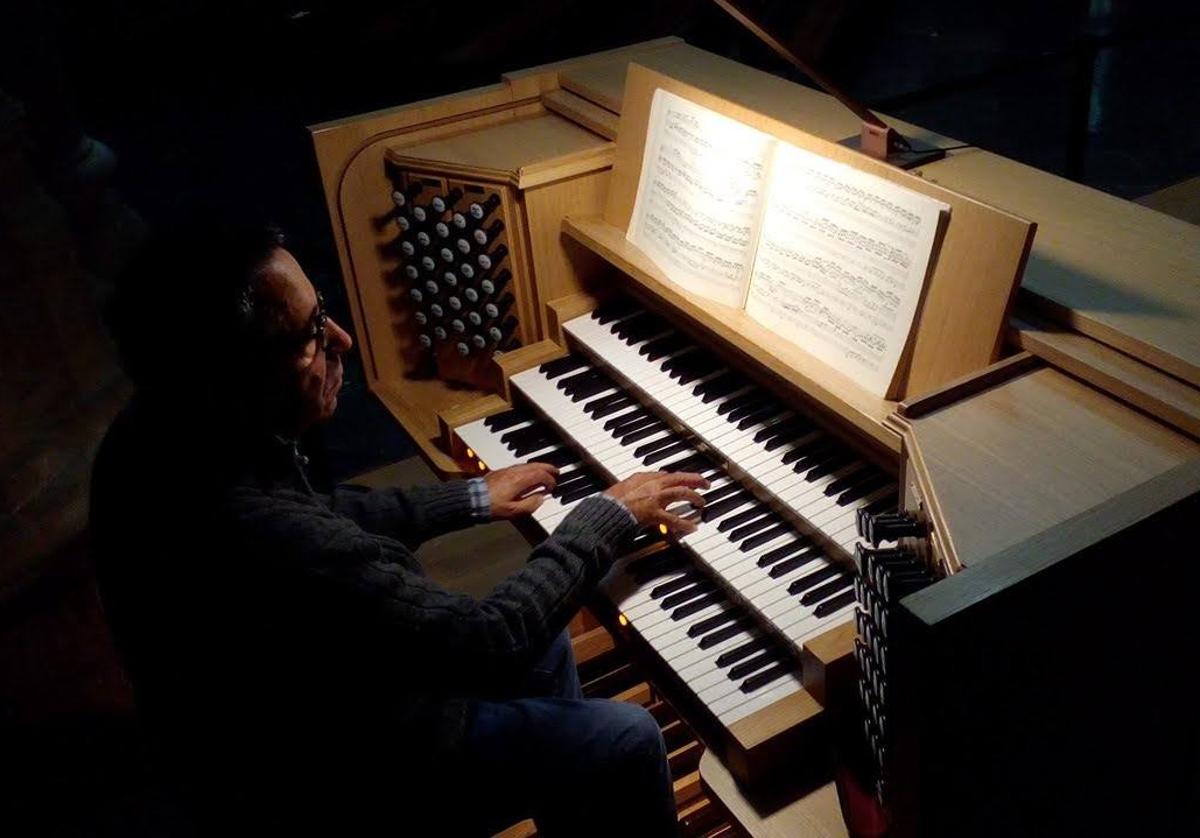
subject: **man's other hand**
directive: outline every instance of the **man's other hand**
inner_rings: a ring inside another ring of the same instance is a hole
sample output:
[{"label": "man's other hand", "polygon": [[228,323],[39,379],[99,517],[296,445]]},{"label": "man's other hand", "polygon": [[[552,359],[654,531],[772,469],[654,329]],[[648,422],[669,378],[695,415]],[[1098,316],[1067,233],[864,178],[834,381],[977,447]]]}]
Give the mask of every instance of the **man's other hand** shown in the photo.
[{"label": "man's other hand", "polygon": [[649,472],[635,474],[609,488],[605,493],[624,504],[641,526],[664,525],[670,531],[678,535],[693,532],[697,527],[695,521],[667,511],[669,505],[679,502],[689,503],[696,508],[704,506],[704,500],[696,489],[707,489],[710,483],[698,473],[685,473]]},{"label": "man's other hand", "polygon": [[505,520],[531,513],[540,506],[557,482],[558,468],[550,464],[534,462],[500,469],[487,473],[484,478],[488,490],[493,520]]}]

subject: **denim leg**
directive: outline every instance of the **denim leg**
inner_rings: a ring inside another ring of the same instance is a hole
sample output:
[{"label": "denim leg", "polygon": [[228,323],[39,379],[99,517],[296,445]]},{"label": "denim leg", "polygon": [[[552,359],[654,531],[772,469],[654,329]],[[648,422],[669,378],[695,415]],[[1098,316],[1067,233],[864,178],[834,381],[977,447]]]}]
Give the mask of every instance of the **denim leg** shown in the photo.
[{"label": "denim leg", "polygon": [[542,658],[531,670],[523,688],[519,693],[519,697],[544,697],[580,699],[583,695],[569,634],[565,629],[555,640]]},{"label": "denim leg", "polygon": [[469,797],[477,802],[478,828],[495,830],[524,817],[533,817],[545,838],[621,834],[668,836],[675,834],[675,813],[665,747],[655,719],[639,705],[601,700],[531,698],[508,701],[476,703],[465,746],[463,780],[470,784]]}]

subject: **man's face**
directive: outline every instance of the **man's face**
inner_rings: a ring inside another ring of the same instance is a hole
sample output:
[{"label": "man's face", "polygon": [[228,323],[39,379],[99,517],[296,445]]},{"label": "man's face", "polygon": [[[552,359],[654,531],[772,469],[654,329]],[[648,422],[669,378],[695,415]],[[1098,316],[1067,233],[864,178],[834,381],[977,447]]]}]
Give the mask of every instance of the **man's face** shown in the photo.
[{"label": "man's face", "polygon": [[284,360],[283,373],[284,402],[299,432],[331,417],[336,409],[338,396],[343,380],[342,354],[352,347],[352,337],[331,318],[325,320],[325,347],[322,352],[318,336],[304,340],[303,335],[314,328],[318,312],[318,300],[312,284],[294,257],[286,249],[278,248],[264,267],[260,283],[260,293],[272,295],[284,310],[284,327],[288,333],[301,336]]}]

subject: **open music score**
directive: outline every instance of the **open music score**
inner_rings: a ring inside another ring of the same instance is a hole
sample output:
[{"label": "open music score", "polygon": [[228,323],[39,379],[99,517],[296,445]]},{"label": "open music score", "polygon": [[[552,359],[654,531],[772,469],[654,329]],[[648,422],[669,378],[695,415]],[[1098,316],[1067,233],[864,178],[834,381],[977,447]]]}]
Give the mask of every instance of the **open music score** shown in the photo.
[{"label": "open music score", "polygon": [[654,94],[638,191],[627,235],[675,282],[691,292],[745,311],[752,317],[878,395],[888,395],[897,379],[950,209],[947,204],[799,148],[660,88]]}]

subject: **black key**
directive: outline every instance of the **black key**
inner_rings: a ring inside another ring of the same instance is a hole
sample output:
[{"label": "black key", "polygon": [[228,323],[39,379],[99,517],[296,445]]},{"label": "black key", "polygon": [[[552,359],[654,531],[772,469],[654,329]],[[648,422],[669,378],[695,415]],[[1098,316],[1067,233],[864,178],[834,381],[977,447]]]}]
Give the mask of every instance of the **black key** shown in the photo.
[{"label": "black key", "polygon": [[787,591],[793,595],[801,594],[808,590],[841,573],[840,569],[835,566],[831,565],[808,574],[792,582]]},{"label": "black key", "polygon": [[568,372],[587,366],[589,362],[583,356],[575,355],[568,355],[540,365],[539,370],[547,379],[552,380]]},{"label": "black key", "polygon": [[497,433],[517,424],[533,418],[519,410],[513,409],[487,417],[484,421],[485,426]]},{"label": "black key", "polygon": [[738,430],[746,430],[765,421],[781,412],[782,408],[776,403],[755,412],[742,417],[738,424]]},{"label": "black key", "polygon": [[712,616],[698,622],[689,627],[687,633],[689,637],[695,638],[708,633],[726,624],[742,620],[744,616],[734,609],[730,609],[723,613]]},{"label": "black key", "polygon": [[580,487],[594,482],[595,478],[589,473],[585,471],[578,473],[573,473],[568,477],[557,483],[554,489],[551,493],[554,496],[559,497]]},{"label": "black key", "polygon": [[625,410],[637,402],[631,397],[622,395],[621,399],[597,408],[592,411],[593,419],[598,420]]},{"label": "black key", "polygon": [[633,401],[632,397],[627,393],[622,391],[594,399],[583,406],[584,413],[594,414],[596,411],[607,408],[614,404],[618,404],[624,400]]},{"label": "black key", "polygon": [[822,556],[821,551],[816,547],[811,547],[796,555],[788,559],[775,564],[770,570],[769,575],[773,578],[779,578],[786,575],[808,563]]},{"label": "black key", "polygon": [[727,518],[718,525],[718,530],[722,532],[726,532],[758,518],[763,515],[769,512],[769,508],[760,504],[756,504],[751,508]]},{"label": "black key", "polygon": [[845,606],[855,602],[856,597],[852,588],[832,598],[820,603],[814,610],[814,615],[820,618],[830,615]]},{"label": "black key", "polygon": [[683,460],[672,463],[663,467],[663,470],[670,472],[698,472],[703,474],[718,467],[703,453],[697,452],[696,454]]},{"label": "black key", "polygon": [[665,372],[672,372],[695,362],[696,359],[701,357],[705,354],[697,347],[691,347],[685,351],[664,360],[659,364],[659,368]]},{"label": "black key", "polygon": [[785,662],[776,665],[753,675],[745,680],[739,688],[743,693],[749,694],[789,674],[792,670],[792,666]]},{"label": "black key", "polygon": [[745,380],[732,373],[727,373],[696,386],[698,391],[703,388],[699,393],[694,391],[696,395],[700,396],[703,403],[707,404],[729,395],[745,385]]},{"label": "black key", "polygon": [[610,432],[615,437],[621,437],[634,431],[640,430],[645,427],[652,424],[662,424],[662,420],[652,414],[647,414],[619,424],[613,427]]},{"label": "black key", "polygon": [[525,458],[534,452],[539,451],[555,443],[559,442],[559,438],[553,434],[547,434],[547,435],[529,440],[520,446],[513,449],[514,455],[519,458]]},{"label": "black key", "polygon": [[636,304],[624,298],[619,298],[605,303],[593,311],[591,316],[603,325],[610,323],[624,315],[636,310]]},{"label": "black key", "polygon": [[522,444],[527,439],[536,437],[550,430],[550,426],[546,423],[538,421],[523,428],[508,431],[501,435],[500,442],[507,446]]},{"label": "black key", "polygon": [[712,504],[706,505],[702,512],[702,520],[707,521],[717,520],[732,510],[752,500],[753,496],[749,492],[741,491]]},{"label": "black key", "polygon": [[690,602],[676,609],[671,616],[673,621],[677,621],[685,619],[712,605],[717,604],[725,600],[724,594],[718,590],[701,597]]},{"label": "black key", "polygon": [[802,605],[813,605],[845,590],[852,590],[853,582],[853,577],[844,575],[809,590],[801,596],[800,601]]},{"label": "black key", "polygon": [[747,539],[740,546],[740,551],[747,552],[756,548],[788,533],[793,532],[792,525],[785,523],[780,523]]},{"label": "black key", "polygon": [[859,463],[855,468],[831,482],[825,487],[824,493],[827,497],[839,494],[876,473],[873,468],[865,463]]},{"label": "black key", "polygon": [[690,586],[702,578],[698,572],[689,572],[673,580],[662,583],[652,589],[650,594],[652,599],[660,599],[683,588]]},{"label": "black key", "polygon": [[701,494],[707,504],[714,503],[737,492],[742,490],[742,485],[732,480],[731,482],[719,488],[709,490]]},{"label": "black key", "polygon": [[783,446],[800,438],[810,432],[808,429],[798,429],[791,432],[779,434],[769,439],[764,446],[764,450],[773,451]]},{"label": "black key", "polygon": [[667,425],[660,421],[654,424],[646,426],[625,435],[620,438],[621,444],[626,446],[639,441],[647,437],[667,429]]},{"label": "black key", "polygon": [[741,406],[762,398],[764,395],[761,390],[754,388],[738,396],[729,399],[718,406],[717,411],[718,415],[725,415]]},{"label": "black key", "polygon": [[664,448],[677,444],[679,441],[678,437],[665,437],[667,438],[643,444],[634,450],[634,456],[641,458],[658,450]]},{"label": "black key", "polygon": [[603,375],[600,371],[590,367],[581,371],[565,377],[559,380],[556,385],[557,389],[564,390],[569,392],[581,384],[595,379]]},{"label": "black key", "polygon": [[711,581],[705,578],[701,578],[690,585],[676,592],[665,597],[660,604],[664,610],[669,610],[683,604],[700,595],[709,593],[714,590],[715,586]]},{"label": "black key", "polygon": [[793,416],[759,430],[754,437],[754,441],[760,443],[765,442],[779,436],[795,434],[812,426],[803,417]]},{"label": "black key", "polygon": [[768,650],[741,662],[732,667],[728,673],[728,677],[732,680],[738,680],[747,676],[754,672],[778,661],[780,657],[780,652],[776,650]]},{"label": "black key", "polygon": [[643,465],[650,466],[691,449],[689,443],[683,441],[679,441],[669,447],[663,448],[643,458]]},{"label": "black key", "polygon": [[639,558],[630,563],[626,568],[626,572],[632,577],[639,586],[646,584],[654,579],[676,571],[682,568],[690,566],[690,562],[681,554],[674,551],[664,551]]},{"label": "black key", "polygon": [[614,322],[610,330],[615,335],[622,337],[631,329],[635,328],[652,318],[648,311],[639,311],[619,322]]},{"label": "black key", "polygon": [[746,402],[732,409],[725,414],[728,422],[736,423],[746,416],[751,415],[764,408],[778,405],[768,394],[760,393],[758,398]]},{"label": "black key", "polygon": [[763,530],[773,526],[783,520],[776,514],[773,513],[765,517],[757,519],[733,530],[728,535],[730,541],[739,542],[754,535]]},{"label": "black key", "polygon": [[615,436],[620,434],[621,428],[628,425],[648,419],[657,418],[646,409],[640,406],[636,408],[611,418],[605,422],[604,429],[612,432]]},{"label": "black key", "polygon": [[567,446],[565,446],[554,451],[539,456],[537,462],[546,463],[560,468],[579,461],[579,457],[574,450]]},{"label": "black key", "polygon": [[759,637],[724,652],[716,658],[715,662],[718,667],[723,668],[731,665],[767,647],[769,642],[765,637]]},{"label": "black key", "polygon": [[690,341],[686,335],[676,332],[648,342],[639,349],[639,354],[645,356],[650,361],[655,361],[681,349]]},{"label": "black key", "polygon": [[561,497],[562,503],[569,504],[586,497],[601,491],[606,487],[606,484],[598,480],[591,484],[583,486]]},{"label": "black key", "polygon": [[825,437],[818,437],[791,450],[783,456],[782,461],[785,464],[792,463],[810,454],[833,446],[832,441]]},{"label": "black key", "polygon": [[800,534],[796,540],[769,551],[759,558],[757,562],[759,567],[765,567],[782,560],[798,552],[811,546],[811,540],[807,537]]},{"label": "black key", "polygon": [[704,382],[697,384],[693,389],[693,395],[700,396],[712,393],[719,395],[723,393],[731,392],[745,381],[732,371],[727,371]]},{"label": "black key", "polygon": [[877,473],[870,478],[859,483],[843,492],[836,501],[839,506],[845,506],[866,496],[887,485],[891,480],[890,476],[884,473]]},{"label": "black key", "polygon": [[748,622],[745,620],[740,620],[736,623],[706,634],[701,638],[698,645],[700,649],[707,649],[745,632]]},{"label": "black key", "polygon": [[828,475],[852,463],[854,458],[850,452],[844,452],[829,458],[812,468],[805,474],[804,479],[811,482],[817,479]]},{"label": "black key", "polygon": [[613,386],[611,380],[602,377],[588,384],[582,385],[569,394],[573,402],[579,402],[591,397]]},{"label": "black key", "polygon": [[671,373],[670,378],[678,380],[679,384],[684,386],[718,369],[721,364],[715,359],[710,356],[702,360],[678,369]]}]

